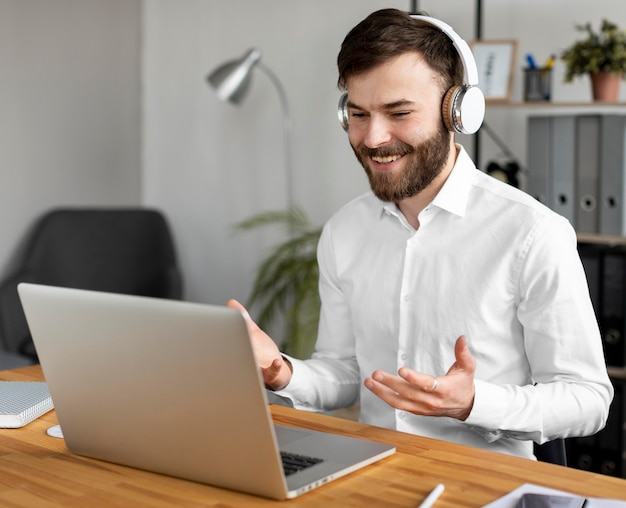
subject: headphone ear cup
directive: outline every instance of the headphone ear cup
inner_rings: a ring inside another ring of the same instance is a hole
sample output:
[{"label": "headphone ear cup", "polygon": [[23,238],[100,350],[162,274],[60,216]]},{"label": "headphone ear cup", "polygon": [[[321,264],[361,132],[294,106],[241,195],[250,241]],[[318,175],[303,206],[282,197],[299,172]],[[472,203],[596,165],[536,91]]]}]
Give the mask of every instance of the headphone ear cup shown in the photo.
[{"label": "headphone ear cup", "polygon": [[442,117],[444,124],[448,131],[453,132],[458,132],[455,127],[454,114],[454,103],[456,99],[456,95],[461,87],[459,86],[453,86],[445,93],[442,103]]},{"label": "headphone ear cup", "polygon": [[485,109],[485,101],[483,93],[478,87],[465,85],[461,86],[454,86],[449,89],[444,96],[442,103],[442,115],[444,123],[449,131],[465,134],[474,134],[480,127],[484,119]]},{"label": "headphone ear cup", "polygon": [[343,93],[339,100],[337,113],[338,115],[338,119],[344,131],[348,132],[349,126],[349,121],[347,105],[348,97],[348,93]]}]

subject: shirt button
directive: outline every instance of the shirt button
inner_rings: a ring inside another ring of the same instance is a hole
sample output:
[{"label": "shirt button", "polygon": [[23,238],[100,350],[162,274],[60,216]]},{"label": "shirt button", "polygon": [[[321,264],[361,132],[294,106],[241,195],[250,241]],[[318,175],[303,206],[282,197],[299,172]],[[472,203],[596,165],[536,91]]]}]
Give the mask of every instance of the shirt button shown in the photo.
[{"label": "shirt button", "polygon": [[405,295],[404,295],[403,299],[405,302],[409,302],[411,300],[411,296],[407,294]]},{"label": "shirt button", "polygon": [[398,418],[403,419],[405,418],[405,413],[403,412],[399,412],[398,417]]},{"label": "shirt button", "polygon": [[408,359],[407,358],[407,354],[403,353],[401,355],[401,359],[404,360]]}]

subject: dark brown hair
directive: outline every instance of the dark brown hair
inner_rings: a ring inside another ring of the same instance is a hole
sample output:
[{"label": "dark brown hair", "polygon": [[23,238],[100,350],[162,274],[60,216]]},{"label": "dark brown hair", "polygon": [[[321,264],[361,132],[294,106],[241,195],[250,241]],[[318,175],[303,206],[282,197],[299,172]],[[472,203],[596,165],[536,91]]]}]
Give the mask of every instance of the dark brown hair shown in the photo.
[{"label": "dark brown hair", "polygon": [[339,88],[345,90],[348,78],[372,69],[406,52],[417,51],[422,55],[425,61],[441,78],[442,92],[447,91],[451,86],[463,84],[464,69],[461,59],[450,38],[438,28],[422,21],[411,18],[408,13],[395,9],[382,9],[371,14],[352,29],[346,36],[342,44],[337,60],[339,74],[338,83]]}]

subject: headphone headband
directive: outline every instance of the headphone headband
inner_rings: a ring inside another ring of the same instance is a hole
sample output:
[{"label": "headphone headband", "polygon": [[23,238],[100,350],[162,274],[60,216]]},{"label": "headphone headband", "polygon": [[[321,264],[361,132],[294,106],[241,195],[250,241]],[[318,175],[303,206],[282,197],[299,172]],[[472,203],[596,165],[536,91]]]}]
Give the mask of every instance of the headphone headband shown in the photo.
[{"label": "headphone headband", "polygon": [[464,69],[464,76],[465,84],[474,86],[478,85],[478,73],[476,63],[470,48],[466,41],[459,36],[450,25],[438,19],[421,15],[411,15],[411,18],[423,21],[438,28],[450,38],[454,45],[462,61]]}]

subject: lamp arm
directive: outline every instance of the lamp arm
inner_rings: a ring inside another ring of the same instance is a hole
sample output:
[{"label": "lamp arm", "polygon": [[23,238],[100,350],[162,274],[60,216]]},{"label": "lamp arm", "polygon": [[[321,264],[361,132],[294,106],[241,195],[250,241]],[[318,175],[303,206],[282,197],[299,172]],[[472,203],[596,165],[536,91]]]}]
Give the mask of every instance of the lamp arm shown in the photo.
[{"label": "lamp arm", "polygon": [[287,208],[292,209],[294,205],[294,198],[292,166],[291,135],[292,125],[290,111],[286,93],[279,79],[274,72],[261,62],[257,62],[257,67],[265,73],[277,89],[278,94],[281,105],[283,130],[283,146],[285,165],[285,175],[287,195]]}]

